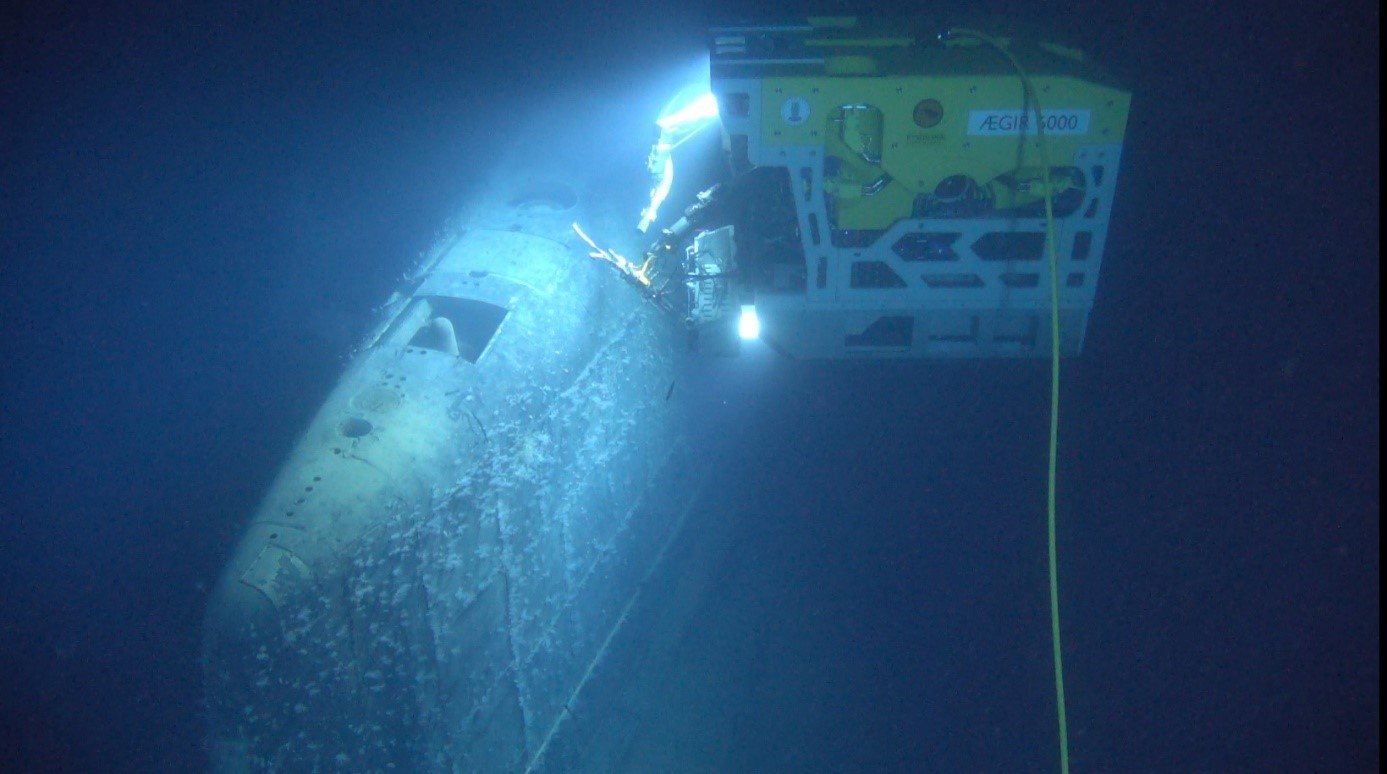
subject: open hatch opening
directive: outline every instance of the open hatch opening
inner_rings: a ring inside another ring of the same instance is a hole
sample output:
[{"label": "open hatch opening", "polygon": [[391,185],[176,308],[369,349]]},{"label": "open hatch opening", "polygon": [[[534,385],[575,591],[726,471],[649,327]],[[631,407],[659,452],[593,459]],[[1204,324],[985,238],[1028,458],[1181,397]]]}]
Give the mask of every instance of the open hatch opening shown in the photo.
[{"label": "open hatch opening", "polygon": [[424,306],[407,316],[419,321],[408,343],[408,347],[435,351],[463,358],[474,363],[480,359],[508,312],[504,307],[472,299],[432,296],[414,302]]}]

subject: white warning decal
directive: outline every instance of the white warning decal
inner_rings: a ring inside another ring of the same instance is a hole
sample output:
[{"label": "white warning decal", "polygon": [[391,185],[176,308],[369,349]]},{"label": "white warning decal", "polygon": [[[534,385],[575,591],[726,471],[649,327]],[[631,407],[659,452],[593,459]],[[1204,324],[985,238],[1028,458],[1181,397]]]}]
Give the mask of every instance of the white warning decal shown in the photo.
[{"label": "white warning decal", "polygon": [[785,100],[782,104],[780,111],[782,119],[788,124],[795,126],[803,124],[810,117],[810,106],[808,101],[802,97],[794,96]]},{"label": "white warning decal", "polygon": [[[1035,134],[1036,111],[1006,110],[971,110],[969,114],[967,134],[977,136],[1015,136],[1023,133]],[[1047,135],[1081,135],[1089,133],[1090,111],[1086,109],[1046,109],[1041,112],[1040,126]]]}]

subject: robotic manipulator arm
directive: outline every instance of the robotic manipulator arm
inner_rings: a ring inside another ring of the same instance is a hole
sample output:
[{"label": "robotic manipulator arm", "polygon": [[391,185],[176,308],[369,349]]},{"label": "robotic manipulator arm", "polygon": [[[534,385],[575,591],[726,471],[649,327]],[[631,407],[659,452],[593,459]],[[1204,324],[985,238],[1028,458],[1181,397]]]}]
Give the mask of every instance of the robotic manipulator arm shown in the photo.
[{"label": "robotic manipulator arm", "polygon": [[[723,314],[731,294],[730,282],[735,276],[734,244],[731,225],[709,230],[711,224],[723,217],[722,199],[727,187],[719,183],[700,193],[678,221],[661,231],[659,236],[645,252],[645,263],[653,274],[661,278],[659,285],[663,308],[683,317],[685,324],[694,327],[709,322]],[[682,297],[669,297],[682,291]]]},{"label": "robotic manipulator arm", "polygon": [[696,195],[696,200],[673,225],[661,230],[659,236],[645,251],[640,262],[633,261],[612,249],[599,247],[575,222],[573,229],[591,249],[590,257],[610,264],[649,300],[665,312],[684,317],[687,324],[698,324],[696,295],[712,289],[714,284],[724,283],[732,267],[730,227],[726,227],[726,239],[715,242],[696,236],[689,245],[690,237],[709,224],[717,216],[721,185],[716,185]]},{"label": "robotic manipulator arm", "polygon": [[[735,269],[732,227],[727,226],[709,231],[712,223],[723,215],[726,186],[716,185],[700,193],[675,223],[662,230],[637,263],[609,249],[600,248],[575,224],[574,229],[592,250],[591,257],[610,263],[651,302],[666,312],[682,318],[690,328],[724,317],[731,295],[731,281]],[[672,152],[698,132],[718,121],[718,103],[711,92],[688,88],[669,102],[656,122],[660,132],[645,164],[653,179],[649,205],[642,212],[638,230],[646,233],[657,219],[659,209],[671,190],[674,170]]]}]

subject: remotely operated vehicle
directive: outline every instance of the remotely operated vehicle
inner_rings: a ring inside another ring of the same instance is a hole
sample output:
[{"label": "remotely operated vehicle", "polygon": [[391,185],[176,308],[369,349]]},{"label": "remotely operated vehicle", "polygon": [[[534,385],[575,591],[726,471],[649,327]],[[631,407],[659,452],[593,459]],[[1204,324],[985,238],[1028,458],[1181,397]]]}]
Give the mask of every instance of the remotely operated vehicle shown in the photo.
[{"label": "remotely operated vehicle", "polygon": [[1044,334],[1052,303],[1048,288],[1046,188],[1055,232],[1063,355],[1081,352],[1101,266],[1131,96],[1079,51],[1054,44],[978,36],[957,30],[917,35],[847,19],[814,19],[794,25],[726,27],[711,31],[711,93],[680,95],[659,117],[660,136],[647,161],[653,180],[651,200],[638,225],[643,232],[656,223],[674,174],[676,149],[694,133],[717,125],[727,163],[727,179],[700,194],[635,261],[605,255],[654,303],[683,320],[700,351],[733,353],[740,338],[759,337],[781,353],[805,359],[1049,356],[1049,340]]}]

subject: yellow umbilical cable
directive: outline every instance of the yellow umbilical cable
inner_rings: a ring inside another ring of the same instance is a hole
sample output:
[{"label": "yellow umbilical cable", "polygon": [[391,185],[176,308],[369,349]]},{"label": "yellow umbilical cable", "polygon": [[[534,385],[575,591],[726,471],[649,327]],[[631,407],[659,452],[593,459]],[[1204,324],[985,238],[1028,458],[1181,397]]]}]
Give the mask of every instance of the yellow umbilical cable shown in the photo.
[{"label": "yellow umbilical cable", "polygon": [[[1024,90],[1023,116],[1028,116],[1027,105],[1036,119],[1037,143],[1041,158],[1048,254],[1050,265],[1051,351],[1050,417],[1048,447],[1047,493],[1047,542],[1052,643],[1058,724],[1061,771],[1065,774],[1069,773],[1069,755],[1060,627],[1056,533],[1057,519],[1056,486],[1059,413],[1060,365],[1059,276],[1048,150],[1045,140],[1041,107],[1026,71],[1010,52],[998,41],[983,33],[968,29],[953,29],[940,37],[955,36],[972,37],[992,47],[1008,60],[1017,72]],[[1021,136],[1024,143],[1024,130]]]}]

